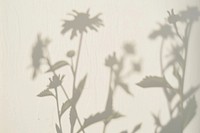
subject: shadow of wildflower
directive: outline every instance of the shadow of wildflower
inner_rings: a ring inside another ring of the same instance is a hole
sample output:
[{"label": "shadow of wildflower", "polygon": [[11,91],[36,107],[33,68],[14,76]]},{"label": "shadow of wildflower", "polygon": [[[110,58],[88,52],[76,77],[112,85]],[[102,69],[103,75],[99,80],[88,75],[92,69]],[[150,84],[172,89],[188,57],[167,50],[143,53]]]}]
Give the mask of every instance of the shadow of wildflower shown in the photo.
[{"label": "shadow of wildflower", "polygon": [[[155,129],[155,133],[182,133],[187,126],[192,120],[195,116],[197,107],[197,104],[195,98],[195,94],[198,89],[199,91],[199,85],[191,88],[185,92],[184,89],[184,84],[186,75],[185,74],[187,64],[189,40],[193,23],[199,19],[200,13],[199,9],[196,7],[188,7],[187,10],[182,11],[175,15],[174,10],[168,11],[168,20],[167,18],[169,24],[165,24],[165,26],[161,26],[160,30],[154,31],[150,36],[151,39],[155,39],[160,35],[163,40],[167,39],[177,39],[181,40],[181,44],[172,45],[172,49],[170,53],[166,56],[171,58],[166,65],[167,66],[163,66],[163,50],[164,40],[161,44],[160,55],[160,60],[161,76],[148,76],[141,81],[137,85],[144,88],[156,87],[160,87],[164,89],[164,93],[168,103],[168,108],[170,116],[170,119],[167,124],[163,125],[160,121],[159,116],[153,115],[155,122],[156,127]],[[173,69],[172,75],[176,79],[178,83],[178,87],[175,87],[168,82],[166,78],[165,73],[169,68]],[[177,26],[178,22],[185,24],[185,31],[182,35],[180,34]],[[172,106],[172,102],[176,102],[176,104]],[[179,99],[174,100],[177,95]],[[174,29],[175,33],[172,33]]]},{"label": "shadow of wildflower", "polygon": [[[81,50],[83,35],[85,32],[86,34],[88,29],[98,31],[97,29],[102,26],[103,26],[103,21],[98,17],[102,14],[97,14],[96,16],[92,17],[90,17],[89,10],[85,13],[79,12],[74,10],[72,11],[76,14],[70,14],[75,18],[72,20],[64,20],[63,28],[61,32],[63,34],[67,33],[68,31],[72,30],[70,39],[72,39],[77,36],[77,32],[81,33],[80,34],[80,39],[77,52],[73,50],[68,51],[66,55],[69,60],[70,58],[70,64],[69,62],[65,60],[61,60],[54,63],[51,63],[48,49],[46,47],[50,40],[46,39],[42,40],[40,35],[38,35],[38,38],[36,44],[33,49],[32,56],[32,64],[34,69],[33,78],[35,78],[39,70],[42,63],[42,60],[45,60],[47,65],[50,68],[45,72],[49,73],[50,71],[53,75],[52,78],[49,78],[50,82],[47,86],[47,89],[44,90],[37,95],[39,97],[53,96],[54,97],[56,101],[58,120],[58,124],[55,125],[57,133],[63,133],[62,124],[62,120],[61,120],[64,113],[69,109],[70,109],[69,115],[69,119],[71,127],[70,132],[74,133],[74,127],[76,123],[77,120],[79,124],[82,132],[85,133],[84,129],[82,126],[82,124],[77,111],[76,106],[80,98],[85,87],[86,82],[87,78],[87,74],[79,81],[77,81],[77,76],[79,61]],[[66,66],[69,67],[73,77],[72,95],[70,99],[66,91],[66,90],[62,84],[65,75],[59,76],[61,75],[57,75],[56,71]],[[61,88],[67,100],[63,103],[61,107],[59,106],[60,104],[58,92],[57,88]],[[52,91],[54,90],[55,92]]]},{"label": "shadow of wildflower", "polygon": [[32,53],[32,57],[31,55],[32,59],[32,66],[34,70],[33,71],[32,79],[35,79],[37,75],[40,70],[41,64],[42,66],[42,61],[44,58],[44,50],[50,42],[48,38],[47,38],[43,40],[42,39],[40,34],[37,35],[37,40],[34,47],[33,46]]},{"label": "shadow of wildflower", "polygon": [[77,54],[76,61],[75,59],[76,64],[72,63],[74,62],[74,58],[75,52],[71,51],[68,52],[67,55],[71,60],[71,66],[70,64],[71,71],[73,75],[73,91],[71,103],[70,118],[71,129],[71,133],[75,132],[74,131],[74,127],[77,119],[83,133],[85,132],[79,117],[78,116],[76,108],[76,104],[81,94],[84,87],[87,75],[79,84],[77,89],[76,85],[77,79],[76,81],[78,68],[79,63],[79,59],[81,51],[82,44],[83,34],[88,32],[87,31],[88,29],[98,31],[97,29],[103,26],[103,21],[98,17],[102,14],[97,14],[96,16],[92,17],[90,17],[89,10],[89,8],[86,13],[79,12],[75,10],[72,11],[76,14],[70,14],[75,18],[72,20],[64,20],[63,28],[61,32],[63,34],[64,34],[70,30],[72,30],[70,39],[72,39],[77,36],[77,32],[81,33],[80,34],[80,39]]},{"label": "shadow of wildflower", "polygon": [[199,7],[194,6],[192,7],[187,7],[187,10],[181,11],[180,14],[181,18],[184,22],[191,21],[198,21],[200,16],[200,12],[198,8]]},{"label": "shadow of wildflower", "polygon": [[[132,59],[126,57],[131,56],[131,57],[135,56],[135,47],[131,43],[123,45],[124,51],[123,55],[119,58],[117,58],[117,56],[115,52],[107,57],[105,60],[105,66],[109,68],[110,72],[109,77],[108,94],[106,103],[105,108],[103,112],[99,112],[94,115],[92,115],[85,119],[83,126],[83,128],[86,128],[98,122],[103,122],[104,124],[103,133],[105,133],[108,125],[112,120],[121,118],[125,116],[119,112],[115,111],[113,104],[114,95],[117,89],[121,89],[126,93],[131,96],[133,96],[133,95],[127,83],[123,80],[127,75],[125,72],[124,74],[124,69],[126,69],[124,62],[127,60],[133,62],[134,65],[131,68],[131,69],[128,74],[141,71],[141,67],[139,62],[135,63]],[[136,127],[134,131],[135,133],[141,126],[136,126]],[[80,128],[78,132],[82,131],[81,130]]]},{"label": "shadow of wildflower", "polygon": [[93,17],[90,17],[89,10],[90,12],[89,8],[86,13],[75,11],[77,10],[73,10],[73,13],[76,13],[74,14],[69,14],[75,18],[72,20],[64,20],[64,24],[62,25],[63,29],[62,29],[61,33],[64,34],[70,30],[72,30],[70,39],[72,39],[77,36],[77,32],[81,33],[79,34],[87,33],[87,31],[88,29],[96,31],[98,31],[97,28],[100,28],[98,27],[103,26],[103,21],[98,17],[102,14],[98,14]]},{"label": "shadow of wildflower", "polygon": [[160,36],[163,40],[168,39],[169,37],[169,39],[174,37],[174,32],[172,30],[171,26],[168,24],[159,24],[159,29],[158,30],[154,30],[150,35],[149,38],[151,39],[155,39]]}]

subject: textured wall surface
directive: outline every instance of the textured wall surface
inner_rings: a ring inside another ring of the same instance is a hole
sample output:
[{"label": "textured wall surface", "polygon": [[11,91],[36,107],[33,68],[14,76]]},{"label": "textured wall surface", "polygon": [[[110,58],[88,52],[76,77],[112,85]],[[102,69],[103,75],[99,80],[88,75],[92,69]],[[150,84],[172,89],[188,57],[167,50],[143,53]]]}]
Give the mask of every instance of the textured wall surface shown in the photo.
[{"label": "textured wall surface", "polygon": [[200,55],[200,37],[200,0],[79,0],[0,0],[0,98],[0,133],[75,133],[79,132],[92,133],[199,133],[200,113],[200,93],[199,89],[200,81],[200,63],[199,59]]}]

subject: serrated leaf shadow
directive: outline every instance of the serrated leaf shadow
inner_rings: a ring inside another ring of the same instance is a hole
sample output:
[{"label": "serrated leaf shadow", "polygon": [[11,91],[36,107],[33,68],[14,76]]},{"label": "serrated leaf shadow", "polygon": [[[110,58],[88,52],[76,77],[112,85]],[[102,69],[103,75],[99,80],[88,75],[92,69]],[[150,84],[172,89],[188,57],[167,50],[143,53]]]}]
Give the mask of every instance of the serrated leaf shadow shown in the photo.
[{"label": "serrated leaf shadow", "polygon": [[[160,36],[162,40],[161,42],[160,53],[160,59],[161,77],[157,76],[148,76],[140,82],[137,85],[143,88],[152,88],[158,87],[163,88],[164,93],[168,103],[168,108],[170,116],[170,119],[166,125],[162,125],[158,116],[153,115],[155,122],[156,127],[155,130],[156,133],[182,133],[186,127],[192,120],[195,116],[197,107],[195,96],[196,91],[199,90],[199,85],[196,86],[190,89],[186,92],[184,91],[185,87],[184,86],[187,63],[189,42],[192,27],[195,21],[197,21],[200,15],[200,11],[197,7],[193,6],[194,7],[189,7],[185,10],[181,11],[177,14],[173,9],[168,12],[167,24],[160,24],[160,30],[155,30],[150,34],[149,38],[153,40]],[[166,59],[162,57],[165,43],[170,41],[176,41],[181,42],[181,44],[177,43],[171,45],[171,52],[165,57],[170,58],[165,67],[162,61]],[[177,87],[174,86],[166,80],[165,72],[170,68],[174,69],[173,70],[172,74],[177,81],[178,85]],[[181,34],[179,31],[179,23],[185,24],[185,31]],[[174,102],[175,95],[179,97],[176,105],[172,107],[172,102]],[[160,132],[157,128],[161,128]]]}]

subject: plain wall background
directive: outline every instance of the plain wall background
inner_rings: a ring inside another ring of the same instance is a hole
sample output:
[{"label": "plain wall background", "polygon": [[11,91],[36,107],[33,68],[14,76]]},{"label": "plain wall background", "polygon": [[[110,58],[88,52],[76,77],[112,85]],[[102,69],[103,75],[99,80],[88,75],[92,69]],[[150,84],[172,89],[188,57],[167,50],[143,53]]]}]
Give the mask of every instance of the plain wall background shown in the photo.
[{"label": "plain wall background", "polygon": [[[145,90],[135,85],[139,81],[146,75],[160,75],[159,60],[159,51],[161,39],[153,41],[148,38],[149,34],[158,27],[158,22],[163,23],[168,15],[166,11],[174,8],[177,12],[185,9],[189,6],[196,6],[200,7],[200,0],[108,0],[81,0],[83,1],[74,0],[0,0],[0,7],[0,76],[0,132],[5,133],[55,133],[55,123],[57,119],[55,106],[55,102],[50,98],[39,98],[35,96],[46,87],[49,75],[40,74],[34,82],[31,79],[32,70],[28,67],[31,65],[31,50],[36,39],[36,34],[41,33],[43,37],[48,37],[53,41],[49,47],[53,63],[59,59],[64,59],[66,51],[77,47],[78,37],[72,41],[69,40],[69,34],[64,36],[60,35],[62,20],[66,18],[66,14],[71,12],[74,9],[78,11],[86,11],[89,7],[91,15],[101,12],[105,27],[99,29],[99,33],[90,32],[84,37],[82,53],[81,52],[79,76],[82,77],[88,71],[88,84],[78,105],[78,111],[82,120],[90,115],[103,110],[105,105],[108,89],[107,87],[109,71],[104,65],[105,58],[114,51],[120,52],[124,42],[130,41],[136,43],[137,55],[143,60],[142,72],[131,77],[129,83],[135,96],[132,98],[119,91],[115,97],[115,108],[123,113],[127,115],[127,117],[112,122],[108,127],[107,133],[115,133],[127,129],[132,129],[139,121],[144,123],[139,133],[153,133],[154,126],[154,122],[151,116],[151,112],[158,113],[160,110],[163,122],[167,122],[166,110],[167,110],[165,98],[161,89],[157,89]],[[194,25],[190,41],[186,81],[186,88],[199,83],[200,76],[199,45],[200,40],[199,36],[200,32],[200,20]],[[200,113],[200,102],[198,104],[198,112],[196,116],[185,131],[185,133],[199,133]],[[100,123],[85,129],[89,133],[101,133],[104,124]],[[200,93],[199,91],[196,93],[197,101],[200,101]],[[65,129],[70,128],[69,123],[65,122]],[[65,68],[63,72],[68,71]],[[66,120],[68,116],[66,112]]]}]

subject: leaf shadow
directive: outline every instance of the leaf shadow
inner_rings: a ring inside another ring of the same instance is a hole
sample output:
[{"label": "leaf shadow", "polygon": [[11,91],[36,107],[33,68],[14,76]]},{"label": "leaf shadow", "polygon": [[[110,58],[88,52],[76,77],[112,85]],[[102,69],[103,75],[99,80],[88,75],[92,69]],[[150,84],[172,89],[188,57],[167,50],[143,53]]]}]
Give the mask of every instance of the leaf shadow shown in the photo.
[{"label": "leaf shadow", "polygon": [[[135,72],[140,72],[141,70],[141,66],[140,62],[136,61],[132,58],[136,56],[135,52],[136,52],[134,45],[131,43],[127,43],[129,44],[125,44],[123,48],[123,53],[120,58],[117,57],[117,53],[115,52],[107,57],[105,60],[105,65],[110,71],[109,77],[108,92],[107,99],[104,111],[96,113],[97,114],[91,115],[87,118],[85,120],[83,124],[82,128],[86,128],[90,126],[99,122],[103,122],[104,125],[103,132],[104,133],[106,132],[106,129],[108,125],[112,120],[122,118],[120,117],[124,117],[124,115],[114,109],[113,105],[114,95],[115,94],[117,89],[121,89],[130,96],[134,96],[133,95],[128,85],[129,84],[125,82],[126,76],[127,78],[127,73],[123,71],[126,69],[125,61],[126,63],[127,61],[133,63],[133,66],[130,67],[128,71],[128,76],[129,76]],[[137,125],[134,130],[136,130],[133,132],[135,132],[140,129],[141,125]],[[78,132],[81,132],[82,129],[79,129]]]},{"label": "leaf shadow", "polygon": [[[80,98],[85,87],[85,83],[87,78],[87,74],[79,83],[76,87],[78,81],[76,79],[79,61],[79,55],[80,57],[83,35],[85,32],[86,34],[88,30],[93,30],[97,32],[99,27],[104,26],[103,21],[100,19],[101,13],[98,14],[92,17],[90,15],[90,11],[89,9],[85,12],[79,12],[75,10],[73,10],[73,14],[69,14],[74,18],[71,20],[64,20],[62,27],[63,28],[61,32],[63,34],[68,33],[66,32],[71,31],[71,35],[70,37],[71,41],[74,37],[76,37],[79,31],[80,35],[80,39],[78,47],[78,49],[76,57],[76,63],[74,67],[73,60],[75,55],[75,51],[71,51],[67,52],[66,56],[71,59],[71,63],[67,62],[68,61],[62,60],[58,61],[53,64],[51,63],[49,55],[48,49],[46,49],[46,45],[49,43],[49,39],[43,39],[42,40],[41,35],[38,35],[36,43],[32,51],[32,65],[34,69],[33,76],[33,80],[37,75],[43,62],[41,61],[45,60],[49,69],[45,72],[47,73],[51,72],[54,76],[51,78],[49,78],[50,82],[46,89],[39,93],[38,96],[39,97],[53,96],[56,100],[57,106],[58,120],[59,124],[56,124],[56,131],[60,133],[61,132],[62,133],[62,124],[61,118],[65,112],[70,108],[69,117],[71,127],[71,131],[69,132],[73,133],[74,131],[74,127],[77,120],[81,128],[82,128],[82,124],[78,115],[77,108],[76,110],[76,105],[78,102]],[[73,76],[72,96],[70,99],[69,97],[63,85],[62,86],[63,80],[63,79],[65,75],[61,76],[56,74],[57,70],[62,68],[66,66],[70,66]],[[62,105],[60,110],[59,105],[57,87],[61,88],[64,94],[67,99]],[[84,129],[82,129],[82,133],[85,133]],[[56,90],[53,94],[52,90]]]},{"label": "leaf shadow", "polygon": [[[173,9],[168,12],[167,24],[160,24],[160,29],[154,31],[150,34],[149,38],[153,40],[161,36],[162,40],[160,50],[160,62],[161,76],[148,76],[138,83],[136,84],[143,88],[163,88],[164,93],[167,100],[167,103],[170,116],[170,119],[167,124],[163,125],[162,124],[159,117],[154,115],[153,116],[156,125],[155,132],[164,133],[182,133],[187,126],[192,120],[196,116],[197,104],[195,98],[195,94],[199,89],[199,85],[192,87],[186,92],[184,90],[184,84],[186,75],[186,71],[188,54],[189,41],[192,27],[195,21],[198,21],[200,14],[198,7],[192,6],[194,7],[189,7],[185,10],[181,11],[177,14]],[[164,46],[167,41],[175,41],[179,43],[171,45],[171,50],[166,57],[170,59],[164,67],[163,63],[163,59],[164,61],[163,54]],[[176,87],[169,82],[166,77],[165,72],[171,68],[173,69],[172,76],[178,81],[178,86]],[[179,32],[179,23],[185,24],[184,31],[182,34]],[[173,100],[178,96],[179,98],[174,106],[172,106],[172,102],[176,102]]]}]

